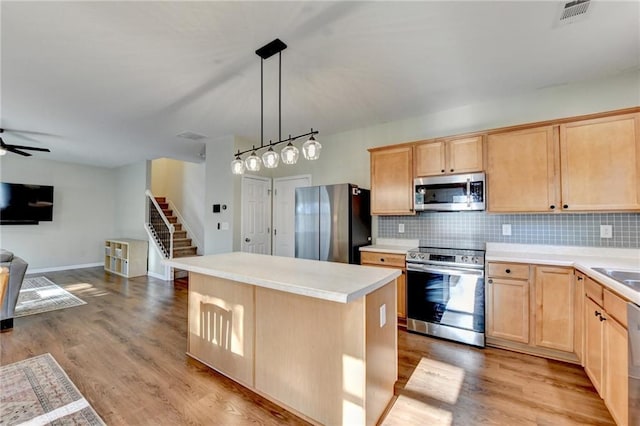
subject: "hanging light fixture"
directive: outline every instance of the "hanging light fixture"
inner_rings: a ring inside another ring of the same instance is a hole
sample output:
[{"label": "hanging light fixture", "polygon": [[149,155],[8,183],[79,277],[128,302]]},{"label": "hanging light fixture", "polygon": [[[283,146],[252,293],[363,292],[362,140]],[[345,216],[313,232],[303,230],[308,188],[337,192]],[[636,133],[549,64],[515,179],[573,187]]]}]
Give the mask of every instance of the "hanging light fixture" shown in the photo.
[{"label": "hanging light fixture", "polygon": [[313,133],[313,129],[310,129],[312,133],[308,141],[304,143],[302,147],[303,153],[304,158],[308,160],[316,160],[319,158],[321,149],[322,149],[322,145],[314,138]]},{"label": "hanging light fixture", "polygon": [[279,160],[279,154],[274,151],[272,146],[272,142],[270,141],[268,150],[262,154],[262,160],[266,168],[275,168],[278,166]]},{"label": "hanging light fixture", "polygon": [[281,154],[282,159],[283,163],[290,165],[296,164],[299,156],[299,150],[292,144],[292,140],[291,135],[289,135],[288,144],[282,149]]},{"label": "hanging light fixture", "polygon": [[[280,157],[285,165],[296,164],[299,156],[299,149],[292,144],[297,139],[310,136],[309,140],[303,144],[302,148],[305,159],[311,160],[315,160],[319,158],[321,148],[321,144],[313,137],[320,132],[311,129],[311,132],[292,137],[290,134],[288,139],[283,140],[281,133],[281,82],[282,78],[281,67],[281,52],[288,46],[278,38],[258,49],[255,53],[261,57],[261,126],[260,147],[237,152],[234,159],[231,164],[231,169],[233,174],[243,174],[245,170],[252,171],[259,171],[262,164],[267,168],[277,168]],[[268,145],[264,145],[263,132],[264,113],[263,108],[263,65],[264,61],[277,53],[279,56],[279,77],[278,142],[272,142],[270,141]],[[288,143],[279,155],[272,147],[283,143]],[[255,152],[268,147],[268,150],[260,156]],[[251,154],[243,161],[240,156],[250,152]]]}]

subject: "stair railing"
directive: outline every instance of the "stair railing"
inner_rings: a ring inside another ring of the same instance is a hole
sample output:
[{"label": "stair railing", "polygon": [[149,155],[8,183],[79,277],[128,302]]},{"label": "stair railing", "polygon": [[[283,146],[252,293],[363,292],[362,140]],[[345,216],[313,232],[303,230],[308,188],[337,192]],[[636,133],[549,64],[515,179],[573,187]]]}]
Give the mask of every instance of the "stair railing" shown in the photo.
[{"label": "stair railing", "polygon": [[147,217],[146,228],[157,244],[165,257],[165,258],[169,259],[173,258],[173,248],[175,227],[169,221],[150,190],[146,190],[145,193],[147,197]]}]

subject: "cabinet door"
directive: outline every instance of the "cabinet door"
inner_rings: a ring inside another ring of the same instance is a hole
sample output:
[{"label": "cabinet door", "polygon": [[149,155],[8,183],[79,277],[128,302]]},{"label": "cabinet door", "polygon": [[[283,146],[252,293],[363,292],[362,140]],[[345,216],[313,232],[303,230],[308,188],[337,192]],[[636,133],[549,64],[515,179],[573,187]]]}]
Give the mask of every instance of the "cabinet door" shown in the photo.
[{"label": "cabinet door", "polygon": [[487,288],[487,336],[510,340],[516,342],[529,343],[529,288],[528,281],[522,280],[515,280],[496,278],[489,278]]},{"label": "cabinet door", "polygon": [[375,215],[403,215],[414,214],[413,205],[414,192],[413,183],[413,166],[412,146],[404,146],[395,148],[388,148],[371,151],[371,212]]},{"label": "cabinet door", "polygon": [[548,212],[559,210],[557,190],[559,181],[556,173],[557,167],[557,136],[552,126],[489,135],[487,141],[487,163],[486,167],[488,199],[488,210],[492,212]]},{"label": "cabinet door", "polygon": [[626,329],[606,313],[606,319],[604,326],[604,388],[605,402],[618,426],[628,426],[628,334]]},{"label": "cabinet door", "polygon": [[483,170],[483,136],[475,136],[460,139],[448,140],[446,145],[447,157],[447,173],[461,173],[478,172]]},{"label": "cabinet door", "polygon": [[441,140],[436,141],[429,141],[417,144],[415,148],[416,150],[416,176],[420,177],[425,176],[441,175],[447,172],[445,163],[446,159],[445,145],[445,141]]},{"label": "cabinet door", "polygon": [[397,279],[397,306],[398,318],[406,319],[406,272],[403,268],[401,275]]},{"label": "cabinet door", "polygon": [[584,364],[585,370],[599,394],[603,395],[602,379],[603,377],[603,326],[600,317],[603,311],[601,307],[594,302],[589,298],[585,296],[585,324],[585,341]]},{"label": "cabinet door", "polygon": [[570,352],[574,351],[574,299],[575,295],[572,269],[566,268],[542,267],[536,267],[535,292],[536,311],[535,320],[535,342],[536,346]]},{"label": "cabinet door", "polygon": [[628,114],[563,124],[560,130],[562,204],[565,210],[640,210],[640,114]]}]

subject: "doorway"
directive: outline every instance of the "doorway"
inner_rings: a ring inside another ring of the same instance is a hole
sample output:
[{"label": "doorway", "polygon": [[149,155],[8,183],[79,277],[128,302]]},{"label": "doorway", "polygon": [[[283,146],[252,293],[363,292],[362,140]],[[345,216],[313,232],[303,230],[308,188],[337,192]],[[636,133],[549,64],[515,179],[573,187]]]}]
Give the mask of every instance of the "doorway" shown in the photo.
[{"label": "doorway", "polygon": [[241,201],[242,205],[241,214],[241,251],[246,252],[264,254],[271,254],[271,179],[263,177],[242,175],[241,196]]},{"label": "doorway", "polygon": [[301,175],[281,178],[274,178],[273,183],[274,188],[273,195],[273,254],[278,256],[295,257],[295,188],[307,186],[311,186],[311,175]]}]

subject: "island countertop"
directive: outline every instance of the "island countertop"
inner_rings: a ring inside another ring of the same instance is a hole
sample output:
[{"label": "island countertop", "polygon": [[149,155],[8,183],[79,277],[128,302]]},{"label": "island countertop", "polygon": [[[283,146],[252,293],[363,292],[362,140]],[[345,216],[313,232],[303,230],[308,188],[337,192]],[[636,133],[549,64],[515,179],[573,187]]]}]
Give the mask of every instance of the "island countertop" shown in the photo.
[{"label": "island countertop", "polygon": [[239,252],[203,256],[179,258],[163,261],[166,265],[191,272],[222,278],[285,292],[342,303],[348,303],[375,291],[400,275],[400,270],[388,268],[372,267],[339,263]]}]

